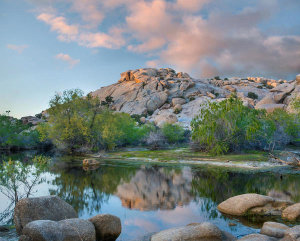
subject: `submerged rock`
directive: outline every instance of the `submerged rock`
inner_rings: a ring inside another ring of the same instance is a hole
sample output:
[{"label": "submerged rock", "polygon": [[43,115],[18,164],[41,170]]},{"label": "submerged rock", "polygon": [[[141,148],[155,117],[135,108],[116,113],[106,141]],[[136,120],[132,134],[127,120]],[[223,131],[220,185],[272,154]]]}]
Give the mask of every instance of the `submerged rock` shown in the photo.
[{"label": "submerged rock", "polygon": [[73,207],[58,197],[56,196],[42,196],[44,197],[30,198],[25,198],[19,201],[16,205],[14,212],[14,223],[18,234],[22,234],[22,229],[29,223],[36,220],[46,220],[59,221],[64,219],[77,218],[78,216],[76,212]]},{"label": "submerged rock", "polygon": [[22,235],[19,240],[24,241],[30,240],[31,241],[96,241],[96,234],[94,225],[90,221],[74,218],[76,219],[68,219],[56,222],[48,220],[37,220],[29,223],[24,227]]},{"label": "submerged rock", "polygon": [[121,232],[121,222],[119,218],[113,215],[107,214],[99,214],[89,219],[89,221],[93,223],[95,227],[97,240],[113,241],[117,239]]},{"label": "submerged rock", "polygon": [[244,216],[249,214],[266,215],[281,215],[281,211],[293,203],[292,202],[279,200],[268,196],[252,193],[249,194],[244,194],[232,197],[226,200],[218,205],[218,210],[224,213],[232,215],[240,216]]}]

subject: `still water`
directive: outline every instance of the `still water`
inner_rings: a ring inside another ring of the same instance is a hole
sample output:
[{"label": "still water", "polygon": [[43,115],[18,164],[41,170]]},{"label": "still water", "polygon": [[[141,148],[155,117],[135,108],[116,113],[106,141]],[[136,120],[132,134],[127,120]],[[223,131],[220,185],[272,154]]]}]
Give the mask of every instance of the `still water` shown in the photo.
[{"label": "still water", "polygon": [[[278,168],[259,170],[234,169],[205,165],[172,164],[160,163],[145,163],[140,160],[108,160],[99,159],[100,165],[93,169],[83,169],[81,163],[83,158],[77,157],[52,157],[48,168],[39,174],[38,179],[31,192],[31,196],[57,195],[73,206],[77,211],[80,218],[86,219],[100,213],[108,213],[118,216],[122,223],[122,232],[118,240],[140,240],[148,234],[172,227],[182,226],[194,222],[209,221],[238,237],[254,232],[258,232],[263,220],[256,220],[238,219],[221,214],[217,209],[217,205],[224,200],[235,195],[252,192],[284,198],[296,202],[300,202],[300,178],[299,171],[294,171],[284,168]],[[11,200],[4,195],[6,188],[2,186],[0,194],[0,225],[11,225],[13,205]],[[19,160],[23,162],[27,162],[34,157],[35,153],[23,153],[8,156],[3,154],[0,160]],[[8,233],[0,233],[0,240],[17,240],[16,231],[12,230]],[[35,178],[29,172],[28,179]]]}]

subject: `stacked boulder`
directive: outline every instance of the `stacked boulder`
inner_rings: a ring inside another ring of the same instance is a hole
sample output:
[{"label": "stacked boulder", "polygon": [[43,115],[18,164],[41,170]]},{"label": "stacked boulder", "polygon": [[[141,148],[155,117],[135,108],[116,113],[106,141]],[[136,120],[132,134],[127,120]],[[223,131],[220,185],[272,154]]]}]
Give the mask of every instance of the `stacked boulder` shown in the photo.
[{"label": "stacked boulder", "polygon": [[19,241],[59,241],[68,240],[77,241],[116,240],[121,232],[121,223],[119,218],[115,216],[107,214],[97,215],[88,220],[79,219],[75,209],[57,196],[43,196],[45,197],[31,198],[25,198],[19,201],[16,205],[14,213],[14,221],[17,233],[20,235]]},{"label": "stacked boulder", "polygon": [[112,108],[117,111],[124,112],[133,115],[147,116],[144,121],[150,121],[155,123],[156,125],[161,126],[165,123],[174,123],[178,122],[188,127],[192,119],[199,113],[201,108],[209,101],[221,101],[229,97],[233,94],[238,96],[243,102],[245,106],[258,109],[265,109],[269,112],[279,108],[292,111],[291,101],[296,97],[300,97],[300,76],[297,76],[296,81],[276,80],[268,79],[260,77],[251,77],[244,79],[235,77],[223,80],[219,78],[209,80],[205,79],[195,79],[191,77],[186,73],[181,72],[177,73],[172,68],[163,68],[159,69],[151,68],[141,68],[143,69],[131,70],[121,73],[121,77],[118,83],[103,87],[91,93],[94,96],[98,96],[100,100],[104,101],[107,96],[111,96],[114,101]]}]

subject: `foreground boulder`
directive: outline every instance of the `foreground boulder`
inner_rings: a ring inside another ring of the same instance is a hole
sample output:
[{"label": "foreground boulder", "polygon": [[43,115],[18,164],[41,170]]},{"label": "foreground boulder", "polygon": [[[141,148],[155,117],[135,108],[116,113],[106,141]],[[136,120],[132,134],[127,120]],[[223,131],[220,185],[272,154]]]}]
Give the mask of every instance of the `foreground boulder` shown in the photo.
[{"label": "foreground boulder", "polygon": [[16,204],[14,212],[14,223],[18,234],[22,234],[22,229],[29,223],[36,220],[47,220],[58,221],[73,218],[77,218],[78,216],[76,212],[73,207],[58,197],[56,196],[43,196],[45,197],[29,198],[25,198],[21,200]]},{"label": "foreground boulder", "polygon": [[220,230],[218,227],[211,223],[210,223],[204,222],[206,223],[197,223],[188,225],[183,227],[173,228],[165,230],[162,231],[155,234],[151,237],[151,241],[200,241],[204,240],[217,241],[235,240],[235,237],[230,234]]},{"label": "foreground boulder", "polygon": [[232,197],[226,200],[218,205],[218,210],[226,214],[234,215],[239,216],[244,216],[249,214],[266,215],[281,215],[281,211],[293,203],[287,201],[279,200],[268,196],[252,193],[249,194],[244,194]]},{"label": "foreground boulder", "polygon": [[261,229],[260,233],[265,235],[277,238],[282,238],[284,236],[285,232],[285,231],[289,229],[289,227],[283,224],[274,222],[265,222],[263,225],[262,229]]},{"label": "foreground boulder", "polygon": [[96,234],[94,225],[90,221],[74,218],[76,219],[68,219],[57,222],[48,220],[37,220],[29,223],[23,228],[23,233],[20,237],[19,241],[96,241]]},{"label": "foreground boulder", "polygon": [[94,224],[96,230],[96,234],[97,240],[113,241],[117,239],[121,232],[121,222],[119,218],[113,215],[107,214],[99,214],[89,219],[90,222]]},{"label": "foreground boulder", "polygon": [[240,241],[274,241],[278,240],[278,239],[261,234],[252,234],[248,235],[243,237],[243,238],[237,240]]},{"label": "foreground boulder", "polygon": [[296,226],[295,226],[289,229],[285,232],[285,235],[283,239],[281,240],[286,241],[299,241],[300,239],[300,225]]},{"label": "foreground boulder", "polygon": [[282,214],[282,218],[286,219],[290,221],[294,221],[299,218],[300,218],[300,203],[296,203],[296,204],[290,206],[283,210]]}]

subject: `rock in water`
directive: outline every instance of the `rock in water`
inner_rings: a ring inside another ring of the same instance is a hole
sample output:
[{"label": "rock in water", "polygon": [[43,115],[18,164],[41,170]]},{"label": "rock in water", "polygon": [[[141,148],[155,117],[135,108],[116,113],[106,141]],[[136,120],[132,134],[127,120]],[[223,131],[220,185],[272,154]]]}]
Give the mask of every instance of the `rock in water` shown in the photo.
[{"label": "rock in water", "polygon": [[90,221],[74,218],[76,219],[68,219],[56,222],[57,221],[43,220],[37,220],[29,223],[24,227],[22,237],[21,235],[20,240],[27,241],[27,240],[34,241],[96,241],[96,234],[94,225]]},{"label": "rock in water", "polygon": [[239,216],[243,216],[248,214],[269,215],[281,215],[281,211],[293,203],[286,201],[278,200],[268,196],[252,193],[249,194],[244,194],[232,197],[226,200],[218,205],[218,210],[222,212],[227,214]]},{"label": "rock in water", "polygon": [[260,233],[265,235],[277,238],[281,238],[283,237],[286,230],[290,228],[289,227],[283,224],[274,222],[265,222],[263,225],[262,229],[261,229]]},{"label": "rock in water", "polygon": [[282,218],[286,219],[290,221],[294,221],[298,218],[300,218],[300,203],[296,203],[296,204],[290,206],[283,210],[282,214]]},{"label": "rock in water", "polygon": [[22,229],[29,223],[36,220],[46,220],[59,221],[64,219],[77,218],[78,216],[76,212],[73,207],[58,197],[56,196],[43,196],[45,197],[29,198],[25,198],[19,201],[16,205],[14,212],[14,223],[18,234],[22,234]]},{"label": "rock in water", "polygon": [[240,241],[277,241],[278,239],[271,237],[261,234],[252,234],[248,235],[243,237],[243,238],[237,240]]},{"label": "rock in water", "polygon": [[113,215],[107,214],[99,214],[89,219],[89,221],[93,223],[95,227],[97,240],[113,241],[117,239],[121,232],[121,222],[119,218]]},{"label": "rock in water", "polygon": [[204,241],[208,240],[213,241],[218,241],[235,240],[235,238],[231,235],[227,233],[222,231],[216,226],[214,224],[205,222],[206,223],[195,224],[191,224],[183,227],[173,228],[165,230],[162,231],[155,234],[151,237],[151,241]]}]

